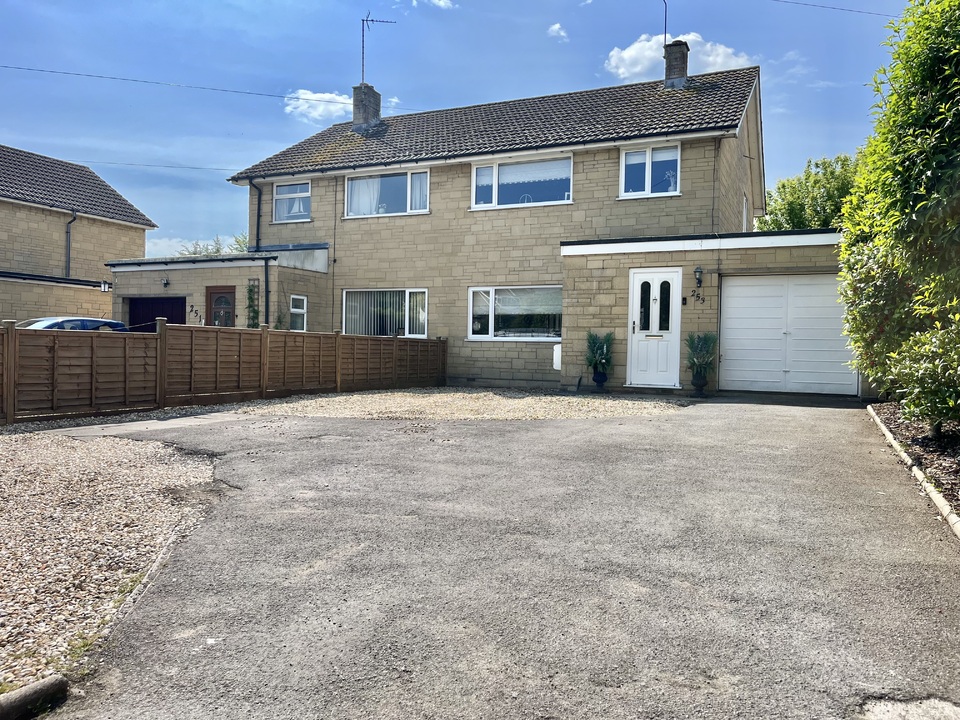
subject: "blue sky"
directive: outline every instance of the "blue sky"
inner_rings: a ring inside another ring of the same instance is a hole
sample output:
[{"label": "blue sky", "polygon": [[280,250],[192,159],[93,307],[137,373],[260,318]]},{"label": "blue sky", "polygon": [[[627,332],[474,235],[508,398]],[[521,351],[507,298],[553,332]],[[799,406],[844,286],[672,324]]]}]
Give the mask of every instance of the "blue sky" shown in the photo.
[{"label": "blue sky", "polygon": [[[161,226],[148,234],[148,256],[172,254],[185,243],[246,231],[246,190],[226,183],[226,177],[348,116],[351,87],[360,81],[360,20],[367,15],[397,24],[376,26],[366,36],[366,80],[382,92],[386,112],[397,114],[585,89],[662,78],[663,0],[260,0],[83,0],[0,0],[0,65],[263,93],[252,95],[0,68],[0,143],[88,165]],[[856,151],[871,131],[872,74],[889,59],[886,23],[904,9],[902,0],[668,0],[668,36],[685,38],[691,46],[691,73],[759,63],[761,72],[767,186],[802,171],[806,159]]]}]

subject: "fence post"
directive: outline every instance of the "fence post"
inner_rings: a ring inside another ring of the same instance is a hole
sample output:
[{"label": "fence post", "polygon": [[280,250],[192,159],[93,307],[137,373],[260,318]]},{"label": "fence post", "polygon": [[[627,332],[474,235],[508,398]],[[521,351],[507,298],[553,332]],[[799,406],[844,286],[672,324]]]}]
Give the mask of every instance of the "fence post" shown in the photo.
[{"label": "fence post", "polygon": [[398,385],[399,348],[399,336],[396,332],[393,337],[393,358],[392,387],[397,389]]},{"label": "fence post", "polygon": [[342,377],[342,336],[341,331],[337,330],[335,333],[335,361],[336,392],[341,393]]},{"label": "fence post", "polygon": [[157,391],[156,403],[159,408],[166,408],[167,376],[167,340],[168,336],[167,327],[167,319],[159,316],[156,320],[157,343],[156,345]]},{"label": "fence post", "polygon": [[260,324],[261,336],[260,378],[260,397],[266,399],[269,380],[269,362],[270,358],[269,349],[269,336],[270,326],[267,324]]},{"label": "fence post", "polygon": [[6,424],[14,423],[16,408],[16,375],[17,371],[16,324],[15,320],[6,320],[2,323],[4,328],[3,365],[3,404]]},{"label": "fence post", "polygon": [[440,337],[438,338],[439,342],[441,354],[439,368],[440,366],[440,375],[439,379],[441,386],[446,386],[447,382],[447,338]]}]

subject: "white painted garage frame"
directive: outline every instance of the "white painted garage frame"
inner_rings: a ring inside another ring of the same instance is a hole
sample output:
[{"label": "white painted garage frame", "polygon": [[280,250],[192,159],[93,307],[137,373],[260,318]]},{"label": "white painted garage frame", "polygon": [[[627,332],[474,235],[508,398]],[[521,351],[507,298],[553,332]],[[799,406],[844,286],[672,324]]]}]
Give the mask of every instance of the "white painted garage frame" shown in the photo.
[{"label": "white painted garage frame", "polygon": [[853,355],[842,332],[844,307],[839,301],[837,276],[830,274],[766,275],[726,276],[721,278],[719,388],[725,390],[856,395],[858,391],[858,375],[849,365]]}]

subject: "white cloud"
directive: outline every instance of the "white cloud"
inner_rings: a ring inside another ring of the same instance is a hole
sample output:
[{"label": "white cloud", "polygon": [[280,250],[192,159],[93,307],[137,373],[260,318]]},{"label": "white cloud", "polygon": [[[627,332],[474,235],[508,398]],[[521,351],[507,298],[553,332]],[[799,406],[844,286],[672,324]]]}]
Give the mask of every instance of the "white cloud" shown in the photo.
[{"label": "white cloud", "polygon": [[[424,0],[429,4],[438,7],[442,9],[451,9],[456,7],[451,0]],[[412,0],[413,7],[418,7],[418,0]]]},{"label": "white cloud", "polygon": [[[620,79],[627,82],[656,79],[663,76],[663,56],[664,36],[644,34],[624,50],[617,47],[611,50],[605,63],[605,69]],[[689,62],[689,73],[694,74],[723,70],[757,64],[757,59],[719,43],[707,41],[697,32],[675,36],[667,35],[667,43],[677,39],[686,41],[690,47]]]},{"label": "white cloud", "polygon": [[346,116],[352,112],[352,98],[335,92],[319,93],[303,89],[299,89],[291,94],[286,98],[284,111],[306,122],[325,124]]},{"label": "white cloud", "polygon": [[550,26],[547,31],[548,36],[556,38],[561,42],[568,42],[569,40],[568,35],[566,31],[559,22]]},{"label": "white cloud", "polygon": [[398,97],[394,96],[395,97],[388,98],[383,104],[383,110],[384,114],[392,115],[396,113],[396,108],[400,105],[401,101]]}]

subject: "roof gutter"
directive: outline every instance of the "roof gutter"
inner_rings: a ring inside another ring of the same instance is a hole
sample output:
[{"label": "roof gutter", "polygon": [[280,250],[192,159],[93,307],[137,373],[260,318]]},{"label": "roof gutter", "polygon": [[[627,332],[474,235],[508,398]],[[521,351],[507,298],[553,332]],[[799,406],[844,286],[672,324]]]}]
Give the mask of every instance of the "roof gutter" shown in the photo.
[{"label": "roof gutter", "polygon": [[30,207],[47,209],[60,212],[71,213],[75,213],[79,217],[84,217],[114,223],[146,230],[156,229],[160,227],[151,221],[150,224],[145,224],[84,212],[79,212],[71,208],[67,208],[51,204],[36,202],[32,202],[6,196],[0,195],[0,201]]}]

